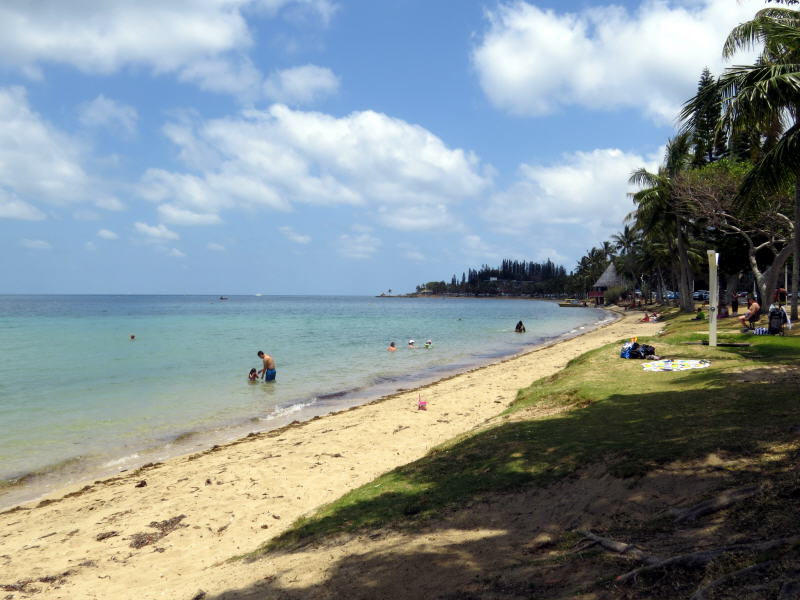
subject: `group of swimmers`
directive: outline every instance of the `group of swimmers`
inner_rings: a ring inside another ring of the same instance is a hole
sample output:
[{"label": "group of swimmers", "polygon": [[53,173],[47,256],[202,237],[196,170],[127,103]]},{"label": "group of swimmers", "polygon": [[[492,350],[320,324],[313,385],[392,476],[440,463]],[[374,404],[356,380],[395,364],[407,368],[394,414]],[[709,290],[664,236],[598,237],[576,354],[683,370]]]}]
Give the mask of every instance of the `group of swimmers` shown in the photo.
[{"label": "group of swimmers", "polygon": [[[387,351],[392,352],[398,351],[396,345],[393,340],[386,349]],[[409,339],[408,343],[407,348],[411,349],[415,349],[417,348],[415,340]],[[432,349],[432,340],[428,339],[425,343],[424,346],[425,349]]]},{"label": "group of swimmers", "polygon": [[[252,368],[248,375],[249,382],[255,382],[262,378],[266,382],[275,381],[276,377],[276,369],[275,360],[269,355],[260,350],[256,354],[263,360],[263,368],[259,370]],[[526,330],[522,321],[519,321],[514,330],[519,333],[524,333]],[[397,352],[396,344],[393,340],[386,349],[388,352]],[[412,349],[417,349],[415,340],[409,338],[407,348]],[[424,344],[424,349],[431,349],[433,345],[432,340],[428,339]],[[131,335],[132,341],[135,337]]]}]

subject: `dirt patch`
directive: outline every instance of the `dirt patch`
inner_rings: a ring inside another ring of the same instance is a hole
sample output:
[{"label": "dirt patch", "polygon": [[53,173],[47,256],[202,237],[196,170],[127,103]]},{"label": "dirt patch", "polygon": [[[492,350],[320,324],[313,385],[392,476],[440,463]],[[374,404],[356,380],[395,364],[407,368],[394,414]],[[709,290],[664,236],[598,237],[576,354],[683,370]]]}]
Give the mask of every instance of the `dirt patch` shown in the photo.
[{"label": "dirt patch", "polygon": [[735,380],[740,383],[783,384],[800,382],[800,366],[770,366],[758,367],[750,369],[741,369],[734,371]]},{"label": "dirt patch", "polygon": [[181,515],[159,522],[152,522],[148,525],[157,530],[154,532],[135,533],[131,538],[130,547],[137,549],[155,543],[176,529],[183,527],[188,527],[188,525],[180,523],[186,515]]},{"label": "dirt patch", "polygon": [[602,560],[574,560],[581,541],[575,530],[627,530],[667,518],[672,509],[688,505],[721,486],[724,476],[700,463],[694,466],[659,470],[637,480],[613,478],[604,465],[597,465],[547,488],[486,497],[443,516],[435,525],[414,533],[382,530],[355,536],[343,536],[306,548],[269,555],[269,583],[232,598],[267,597],[316,600],[339,598],[392,598],[396,600],[431,598],[442,600],[542,598],[570,598],[597,599],[605,596],[581,591],[608,577],[607,566]]}]

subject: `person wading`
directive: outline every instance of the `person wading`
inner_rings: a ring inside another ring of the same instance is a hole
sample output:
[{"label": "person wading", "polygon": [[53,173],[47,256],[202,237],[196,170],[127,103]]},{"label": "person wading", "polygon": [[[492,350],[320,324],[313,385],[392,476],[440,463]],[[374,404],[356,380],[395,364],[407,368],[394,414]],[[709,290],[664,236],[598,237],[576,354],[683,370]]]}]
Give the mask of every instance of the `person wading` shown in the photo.
[{"label": "person wading", "polygon": [[264,381],[274,381],[276,378],[276,367],[274,359],[269,355],[260,350],[259,350],[257,354],[263,361],[263,368],[258,371],[259,376],[262,376]]}]

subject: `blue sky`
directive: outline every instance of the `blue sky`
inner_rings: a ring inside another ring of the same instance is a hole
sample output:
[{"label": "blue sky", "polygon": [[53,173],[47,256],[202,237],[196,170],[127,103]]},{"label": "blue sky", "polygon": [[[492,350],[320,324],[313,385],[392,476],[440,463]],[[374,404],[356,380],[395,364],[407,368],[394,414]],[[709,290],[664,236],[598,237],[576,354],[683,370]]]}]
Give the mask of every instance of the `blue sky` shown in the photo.
[{"label": "blue sky", "polygon": [[505,258],[541,261],[549,258],[571,269],[583,253],[618,231],[631,206],[626,179],[634,168],[657,166],[680,104],[694,93],[702,69],[722,70],[721,45],[728,31],[764,5],[760,0],[545,1],[317,0],[147,0],[114,3],[101,0],[7,0],[0,5],[0,293],[155,293],[372,294],[390,289],[400,292]]}]

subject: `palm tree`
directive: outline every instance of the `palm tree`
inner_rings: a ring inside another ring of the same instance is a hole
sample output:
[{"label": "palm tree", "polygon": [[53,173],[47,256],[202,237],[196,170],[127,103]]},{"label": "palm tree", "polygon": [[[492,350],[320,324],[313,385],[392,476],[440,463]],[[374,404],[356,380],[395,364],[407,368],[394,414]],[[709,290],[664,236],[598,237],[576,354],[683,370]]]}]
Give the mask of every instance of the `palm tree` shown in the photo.
[{"label": "palm tree", "polygon": [[630,253],[638,242],[639,238],[638,232],[633,228],[626,224],[621,232],[612,235],[611,241],[615,249],[620,251],[620,254],[624,255]]},{"label": "palm tree", "polygon": [[[723,57],[730,58],[738,52],[760,46],[761,52],[755,64],[731,67],[725,70],[714,89],[720,94],[722,106],[720,126],[733,135],[754,131],[763,132],[776,141],[766,147],[744,182],[740,194],[740,201],[758,202],[758,196],[752,192],[760,188],[768,192],[776,192],[790,179],[795,187],[793,248],[794,254],[792,278],[792,318],[797,318],[798,281],[800,257],[800,11],[784,8],[770,7],[758,11],[752,20],[741,24],[732,30],[723,46]],[[699,94],[684,105],[681,117],[691,127],[692,114],[707,100]],[[765,283],[768,302],[777,280]],[[781,265],[774,269],[776,278]]]},{"label": "palm tree", "polygon": [[694,305],[690,294],[693,280],[688,251],[689,247],[687,229],[688,223],[673,194],[673,186],[678,176],[691,165],[691,145],[690,134],[685,132],[670,140],[667,144],[664,162],[656,174],[641,168],[631,174],[629,182],[642,188],[631,195],[637,207],[628,217],[633,220],[637,228],[644,231],[659,227],[664,228],[665,232],[676,240],[676,247],[679,264],[678,284],[681,310],[687,312],[694,311]]}]

